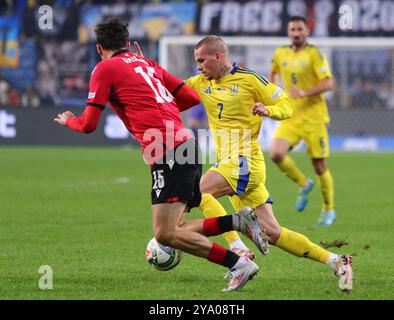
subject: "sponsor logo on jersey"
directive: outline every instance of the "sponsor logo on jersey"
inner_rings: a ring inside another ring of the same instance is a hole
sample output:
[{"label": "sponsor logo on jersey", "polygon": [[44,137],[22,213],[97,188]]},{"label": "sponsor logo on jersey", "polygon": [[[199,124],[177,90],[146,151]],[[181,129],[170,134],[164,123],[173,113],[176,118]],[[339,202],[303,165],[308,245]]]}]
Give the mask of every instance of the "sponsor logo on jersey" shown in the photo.
[{"label": "sponsor logo on jersey", "polygon": [[211,94],[212,92],[211,86],[210,86],[204,90],[203,89],[203,93],[207,94]]},{"label": "sponsor logo on jersey", "polygon": [[239,85],[237,84],[232,84],[231,86],[231,90],[230,95],[234,96],[237,95],[238,95],[238,93]]},{"label": "sponsor logo on jersey", "polygon": [[88,97],[88,99],[92,99],[95,98],[96,92],[89,92]]},{"label": "sponsor logo on jersey", "polygon": [[225,94],[226,92],[226,88],[217,88],[217,92],[220,94]]}]

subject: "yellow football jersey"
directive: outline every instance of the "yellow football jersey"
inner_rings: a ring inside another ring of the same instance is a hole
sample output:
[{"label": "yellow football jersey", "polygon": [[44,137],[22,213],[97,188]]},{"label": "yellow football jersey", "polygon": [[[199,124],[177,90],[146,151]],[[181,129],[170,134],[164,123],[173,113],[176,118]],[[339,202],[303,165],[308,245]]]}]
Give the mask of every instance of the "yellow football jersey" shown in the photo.
[{"label": "yellow football jersey", "polygon": [[293,112],[286,93],[277,86],[271,83],[265,78],[260,76],[254,71],[234,65],[232,71],[218,80],[209,80],[202,74],[197,75],[186,80],[185,83],[194,89],[198,92],[207,113],[211,134],[216,145],[216,150],[219,163],[235,155],[250,155],[263,158],[257,141],[263,116],[252,115],[252,110],[256,102],[260,102],[264,104],[269,111],[269,117],[278,120],[290,118]]},{"label": "yellow football jersey", "polygon": [[[273,72],[280,74],[285,90],[295,87],[305,90],[315,86],[321,80],[332,77],[327,59],[323,53],[315,46],[308,45],[296,53],[290,46],[279,47],[275,50],[271,68]],[[294,109],[294,113],[291,121],[301,124],[310,124],[329,123],[329,117],[325,98],[323,93],[320,94],[301,98],[290,98]]]}]

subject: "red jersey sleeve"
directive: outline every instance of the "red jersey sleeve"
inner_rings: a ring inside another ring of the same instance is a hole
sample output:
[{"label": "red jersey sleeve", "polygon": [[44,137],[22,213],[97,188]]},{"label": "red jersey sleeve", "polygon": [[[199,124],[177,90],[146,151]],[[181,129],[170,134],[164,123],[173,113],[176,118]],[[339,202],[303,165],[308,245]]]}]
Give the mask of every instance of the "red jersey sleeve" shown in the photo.
[{"label": "red jersey sleeve", "polygon": [[71,129],[83,133],[90,133],[96,130],[101,116],[102,110],[92,106],[86,106],[84,112],[78,117],[72,116],[67,120],[66,125]]},{"label": "red jersey sleeve", "polygon": [[154,62],[151,62],[155,64],[155,67],[159,69],[163,77],[164,85],[171,94],[175,97],[178,108],[180,111],[184,111],[199,103],[200,102],[200,98],[197,92],[193,89],[185,84],[182,80],[175,76],[170,73],[158,64]]},{"label": "red jersey sleeve", "polygon": [[110,68],[110,63],[101,62],[94,68],[91,75],[87,105],[90,106],[96,107],[102,110],[106,107],[105,106],[109,99],[110,95],[112,80],[112,72]]},{"label": "red jersey sleeve", "polygon": [[175,97],[178,108],[180,111],[184,111],[198,104],[201,100],[199,94],[193,89],[184,83],[182,84],[184,85],[178,87],[174,93],[173,94]]}]

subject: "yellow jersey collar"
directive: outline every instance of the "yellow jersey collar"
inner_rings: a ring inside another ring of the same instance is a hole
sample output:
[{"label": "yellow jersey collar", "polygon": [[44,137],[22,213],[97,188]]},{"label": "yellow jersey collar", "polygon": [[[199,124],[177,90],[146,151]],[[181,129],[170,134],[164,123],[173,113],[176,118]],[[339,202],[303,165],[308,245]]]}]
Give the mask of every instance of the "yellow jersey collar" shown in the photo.
[{"label": "yellow jersey collar", "polygon": [[233,67],[231,71],[229,72],[233,75],[234,75],[238,68],[239,68],[237,64],[234,62],[233,65]]}]

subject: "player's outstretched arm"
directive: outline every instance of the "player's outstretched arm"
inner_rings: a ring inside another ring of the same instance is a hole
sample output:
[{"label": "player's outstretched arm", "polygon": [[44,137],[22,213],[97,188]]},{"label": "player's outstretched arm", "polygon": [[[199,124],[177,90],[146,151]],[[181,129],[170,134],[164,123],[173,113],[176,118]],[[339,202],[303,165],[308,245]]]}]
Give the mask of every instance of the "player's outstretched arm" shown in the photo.
[{"label": "player's outstretched arm", "polygon": [[317,84],[317,85],[312,88],[306,91],[308,96],[312,95],[316,95],[322,93],[333,90],[334,86],[334,83],[333,78],[326,78],[322,80]]},{"label": "player's outstretched arm", "polygon": [[90,106],[86,106],[84,112],[77,118],[72,112],[68,111],[58,114],[54,121],[61,125],[66,126],[75,131],[83,133],[90,133],[96,130],[101,116],[102,110],[96,107]]},{"label": "player's outstretched arm", "polygon": [[288,99],[289,98],[285,98],[280,100],[273,105],[267,106],[260,102],[256,102],[252,110],[253,115],[265,116],[275,120],[285,120],[291,118],[293,114],[293,111],[292,106]]},{"label": "player's outstretched arm", "polygon": [[270,118],[276,120],[285,120],[291,118],[293,114],[293,108],[291,103],[287,97],[283,99],[278,100],[275,104],[265,107],[268,109]]},{"label": "player's outstretched arm", "polygon": [[201,100],[199,94],[193,89],[184,83],[177,91],[173,93],[174,97],[175,97],[178,108],[181,112],[186,110],[200,103]]},{"label": "player's outstretched arm", "polygon": [[70,111],[65,111],[64,113],[58,114],[56,118],[54,118],[54,121],[58,123],[63,126],[66,126],[66,124],[69,118],[73,116],[76,116]]},{"label": "player's outstretched arm", "polygon": [[277,84],[277,82],[279,74],[275,72],[272,70],[271,69],[269,76],[269,81],[274,84]]},{"label": "player's outstretched arm", "polygon": [[309,89],[303,90],[296,87],[289,89],[288,93],[291,97],[295,98],[306,97],[319,94],[332,90],[334,85],[333,83],[333,79],[331,78],[326,78],[322,80],[317,84],[317,85]]}]

